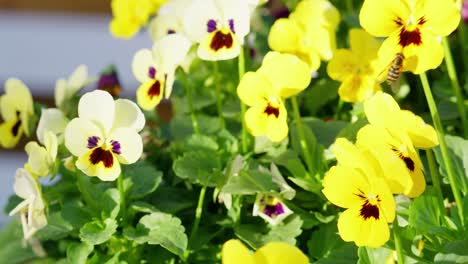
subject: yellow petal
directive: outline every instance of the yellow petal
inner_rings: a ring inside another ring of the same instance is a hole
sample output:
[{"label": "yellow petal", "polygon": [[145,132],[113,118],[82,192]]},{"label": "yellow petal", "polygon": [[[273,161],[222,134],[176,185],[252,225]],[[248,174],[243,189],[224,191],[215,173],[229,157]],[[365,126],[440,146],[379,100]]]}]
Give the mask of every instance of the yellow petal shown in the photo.
[{"label": "yellow petal", "polygon": [[381,247],[388,241],[390,236],[387,222],[383,218],[377,220],[371,217],[366,220],[360,215],[361,206],[357,206],[347,210],[341,214],[338,220],[338,230],[340,235],[344,241],[354,241],[357,246]]},{"label": "yellow petal", "polygon": [[255,263],[253,255],[249,252],[249,250],[238,240],[232,239],[226,242],[225,242],[222,248],[222,263],[225,264],[236,264],[240,263],[245,264],[253,264]]},{"label": "yellow petal", "polygon": [[220,60],[226,60],[234,58],[239,55],[241,46],[239,41],[237,38],[230,30],[223,29],[221,30],[216,30],[211,33],[206,35],[202,41],[201,41],[197,51],[198,56],[202,59],[205,60],[215,61]]},{"label": "yellow petal", "polygon": [[280,108],[278,117],[274,117],[276,116],[270,114],[267,119],[266,128],[266,135],[271,141],[275,142],[279,142],[286,138],[289,130],[287,122],[287,113],[285,107],[282,105]]},{"label": "yellow petal", "polygon": [[275,51],[281,52],[292,53],[296,53],[300,48],[300,43],[304,33],[300,26],[293,20],[286,18],[280,18],[273,24],[270,30],[268,37],[268,43],[270,48]]},{"label": "yellow petal", "polygon": [[[291,263],[298,264],[309,264],[309,258],[297,248],[293,246],[283,242],[270,242],[256,251],[254,255],[255,263],[274,264],[287,264]],[[239,263],[245,263],[243,262],[236,262]]]},{"label": "yellow petal", "polygon": [[114,181],[119,176],[121,172],[121,168],[119,163],[117,159],[112,152],[106,153],[106,162],[103,161],[103,155],[99,156],[95,165],[92,161],[93,160],[92,156],[95,149],[90,149],[86,154],[79,157],[76,162],[76,167],[84,173],[89,176],[97,176],[100,180],[105,181]]},{"label": "yellow petal", "polygon": [[412,45],[405,48],[403,53],[405,57],[405,62],[404,66],[403,71],[410,71],[415,74],[419,74],[428,70],[437,68],[442,63],[444,56],[444,51],[442,46],[437,37],[430,32],[426,30],[421,30],[421,38],[422,44],[418,46]]},{"label": "yellow petal", "polygon": [[365,31],[361,29],[356,29],[354,28],[349,31],[350,45],[352,51],[360,61],[367,61],[375,59],[377,57],[380,46],[381,45],[379,41],[371,36],[370,34]]},{"label": "yellow petal", "polygon": [[368,120],[371,124],[384,127],[389,126],[386,124],[395,124],[396,117],[395,114],[399,112],[400,108],[396,101],[394,100],[392,96],[386,93],[381,92],[377,92],[374,96],[364,102],[364,109],[366,116]]},{"label": "yellow petal", "polygon": [[439,145],[437,134],[434,128],[430,125],[426,124],[422,118],[407,110],[403,110],[398,113],[399,117],[400,123],[405,129],[412,141],[414,146],[417,148],[426,149],[434,147]]},{"label": "yellow petal", "polygon": [[365,0],[360,12],[359,17],[360,23],[363,28],[372,35],[378,37],[382,37],[389,36],[393,32],[399,29],[400,26],[395,22],[399,18],[404,21],[406,21],[410,14],[410,10],[405,1],[396,0]]},{"label": "yellow petal", "polygon": [[140,24],[134,23],[131,21],[115,18],[111,21],[109,28],[110,32],[113,36],[128,39],[132,38],[138,31],[140,27]]},{"label": "yellow petal", "polygon": [[306,63],[305,63],[293,55],[287,54],[283,54],[276,52],[268,52],[265,57],[260,68],[257,72],[265,76],[280,95],[285,98],[292,96],[307,88],[311,80],[311,74]]},{"label": "yellow petal", "polygon": [[429,0],[421,1],[421,0],[416,3],[414,17],[423,17],[426,19],[426,23],[422,26],[426,29],[427,27],[434,35],[439,36],[447,36],[453,32],[457,27],[460,21],[460,11],[452,1]]},{"label": "yellow petal", "polygon": [[136,98],[137,96],[137,102],[139,106],[143,109],[148,111],[154,109],[160,102],[163,97],[164,91],[164,82],[161,80],[151,80],[142,84],[141,84],[137,91]]},{"label": "yellow petal", "polygon": [[349,75],[353,74],[356,70],[359,64],[359,58],[355,57],[353,53],[349,50],[344,49],[340,49],[335,52],[333,57],[330,61],[327,66],[327,72],[331,79],[335,80],[342,81]]},{"label": "yellow petal", "polygon": [[264,110],[266,106],[256,106],[248,109],[245,114],[245,117],[244,117],[247,129],[252,136],[259,136],[264,135],[267,133],[266,129],[266,125],[268,120],[265,114],[264,115]]},{"label": "yellow petal", "polygon": [[18,120],[12,120],[0,124],[0,145],[4,148],[11,148],[15,147],[18,143],[20,139],[23,134],[23,126],[21,126],[21,122]]},{"label": "yellow petal", "polygon": [[254,72],[247,72],[242,78],[237,88],[237,94],[243,103],[249,106],[264,104],[265,98],[267,99],[274,95],[274,92],[270,82],[262,75],[258,73]]},{"label": "yellow petal", "polygon": [[341,99],[346,102],[361,102],[371,97],[377,92],[381,90],[380,86],[372,76],[366,75],[355,75],[353,74],[344,79],[338,90],[338,93]]}]

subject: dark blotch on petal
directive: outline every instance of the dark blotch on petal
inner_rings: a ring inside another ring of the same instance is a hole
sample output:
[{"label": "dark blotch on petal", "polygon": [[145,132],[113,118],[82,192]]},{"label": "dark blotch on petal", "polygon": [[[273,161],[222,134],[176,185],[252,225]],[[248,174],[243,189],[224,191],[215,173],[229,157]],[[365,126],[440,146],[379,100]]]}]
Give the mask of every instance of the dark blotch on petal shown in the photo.
[{"label": "dark blotch on petal", "polygon": [[88,138],[88,143],[87,148],[92,149],[96,147],[97,147],[98,141],[99,143],[100,138],[96,136],[92,136]]},{"label": "dark blotch on petal", "polygon": [[364,204],[362,206],[360,210],[360,215],[366,220],[372,217],[377,220],[379,219],[379,210],[378,206],[370,204],[368,204],[370,203],[366,200]]},{"label": "dark blotch on petal", "polygon": [[207,32],[210,33],[216,30],[217,28],[217,24],[215,20],[211,19],[207,22]]},{"label": "dark blotch on petal", "polygon": [[21,121],[19,118],[14,125],[11,130],[11,132],[14,137],[18,136],[20,127],[21,127]]},{"label": "dark blotch on petal", "polygon": [[111,140],[112,150],[114,153],[120,155],[121,153],[121,146],[119,142],[117,141]]},{"label": "dark blotch on petal", "polygon": [[427,21],[425,17],[424,16],[418,19],[418,25],[424,25]]},{"label": "dark blotch on petal", "polygon": [[114,158],[112,152],[108,150],[105,150],[100,147],[99,148],[95,148],[92,152],[90,156],[90,161],[93,165],[97,165],[101,161],[106,168],[111,168],[113,165],[113,160]]},{"label": "dark blotch on petal", "polygon": [[274,115],[277,119],[279,116],[279,108],[274,107],[269,104],[268,104],[264,111],[267,115]]},{"label": "dark blotch on petal", "polygon": [[216,31],[215,35],[214,35],[210,45],[210,48],[215,51],[217,51],[223,48],[223,47],[230,48],[233,46],[233,40],[232,35],[230,32],[226,34],[220,31]]},{"label": "dark blotch on petal", "polygon": [[404,157],[402,158],[407,168],[412,172],[413,172],[415,168],[414,163],[411,158],[407,157]]},{"label": "dark blotch on petal", "polygon": [[148,72],[148,76],[153,79],[155,78],[156,73],[156,69],[153,67],[149,67]]},{"label": "dark blotch on petal", "polygon": [[411,31],[407,31],[404,27],[400,32],[399,37],[399,45],[403,47],[403,48],[413,44],[418,46],[422,44],[421,34],[419,29],[417,28]]},{"label": "dark blotch on petal", "polygon": [[264,213],[270,217],[275,216],[276,216],[280,215],[284,213],[284,209],[282,204],[280,203],[275,204],[277,205],[267,205],[264,210]]},{"label": "dark blotch on petal", "polygon": [[229,24],[230,30],[234,33],[235,33],[234,20],[233,19],[229,19]]},{"label": "dark blotch on petal", "polygon": [[148,95],[151,99],[156,96],[157,98],[160,95],[161,91],[161,82],[160,84],[159,80],[156,80],[151,86],[147,93]]},{"label": "dark blotch on petal", "polygon": [[172,29],[168,29],[167,32],[168,35],[173,34],[177,33],[176,32],[176,31]]},{"label": "dark blotch on petal", "polygon": [[397,18],[393,20],[398,26],[402,26],[403,24],[403,20],[399,17],[397,17]]}]

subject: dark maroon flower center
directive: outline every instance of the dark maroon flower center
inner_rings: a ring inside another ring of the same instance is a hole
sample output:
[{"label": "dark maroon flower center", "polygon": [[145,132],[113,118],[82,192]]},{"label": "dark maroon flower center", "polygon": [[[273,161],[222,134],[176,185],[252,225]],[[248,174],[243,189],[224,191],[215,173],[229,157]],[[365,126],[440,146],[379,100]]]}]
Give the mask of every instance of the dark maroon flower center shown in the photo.
[{"label": "dark maroon flower center", "polygon": [[159,80],[156,80],[151,86],[148,91],[147,93],[151,100],[152,99],[156,96],[157,97],[160,95],[161,91],[161,84]]},{"label": "dark maroon flower center", "polygon": [[224,47],[228,49],[232,47],[233,45],[233,40],[232,33],[230,33],[232,32],[224,33],[220,30],[219,30],[215,32],[215,33],[210,44],[210,48],[215,51],[217,51],[223,48]]},{"label": "dark maroon flower center", "polygon": [[264,208],[264,213],[270,217],[274,217],[280,215],[284,213],[284,209],[282,204],[280,203],[275,204],[277,205],[266,205],[265,210]]},{"label": "dark maroon flower center", "polygon": [[18,111],[16,111],[17,120],[11,129],[11,132],[14,137],[16,137],[19,133],[19,132],[21,125],[20,112]]},{"label": "dark maroon flower center", "polygon": [[92,152],[90,156],[89,160],[93,165],[97,165],[99,162],[103,162],[104,167],[109,168],[113,167],[114,159],[112,152],[109,150],[105,150],[100,147],[96,147]]},{"label": "dark maroon flower center", "polygon": [[270,115],[274,115],[277,119],[279,116],[279,108],[277,107],[273,107],[272,105],[268,104],[264,111],[264,113],[268,115],[268,116]]},{"label": "dark maroon flower center", "polygon": [[360,210],[360,216],[361,216],[366,220],[372,217],[377,220],[379,219],[379,209],[377,205],[374,205],[370,204],[368,200],[365,200],[365,201]]},{"label": "dark maroon flower center", "polygon": [[412,44],[418,46],[422,44],[422,39],[421,35],[420,28],[423,25],[427,22],[426,18],[423,16],[418,19],[417,26],[411,29],[408,29],[405,25],[404,21],[399,17],[397,17],[394,21],[398,26],[402,26],[402,27],[399,34],[399,45],[404,48]]}]

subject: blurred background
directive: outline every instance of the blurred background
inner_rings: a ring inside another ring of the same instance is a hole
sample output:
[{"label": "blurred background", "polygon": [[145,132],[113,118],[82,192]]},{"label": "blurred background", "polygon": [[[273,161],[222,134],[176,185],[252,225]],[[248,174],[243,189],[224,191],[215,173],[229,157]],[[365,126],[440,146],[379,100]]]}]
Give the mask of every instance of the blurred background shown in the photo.
[{"label": "blurred background", "polygon": [[[90,76],[96,76],[110,64],[116,65],[122,87],[122,97],[133,97],[138,84],[131,73],[131,61],[135,52],[142,48],[151,47],[151,40],[147,34],[143,33],[128,41],[114,38],[108,31],[108,25],[111,19],[110,0],[39,0],[0,0],[0,94],[4,94],[4,83],[10,77],[20,78],[30,89],[35,100],[52,107],[55,81],[60,78],[67,78],[79,64],[87,64]],[[9,221],[3,209],[9,197],[13,192],[14,175],[17,168],[22,167],[27,160],[23,143],[11,150],[0,149],[0,227]],[[88,91],[96,87],[87,87]]]}]

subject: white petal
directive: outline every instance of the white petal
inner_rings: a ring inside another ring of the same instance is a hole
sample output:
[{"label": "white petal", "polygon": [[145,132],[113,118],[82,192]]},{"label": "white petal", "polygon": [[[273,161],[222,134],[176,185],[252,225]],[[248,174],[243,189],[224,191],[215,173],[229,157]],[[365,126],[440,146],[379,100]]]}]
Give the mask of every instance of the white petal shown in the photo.
[{"label": "white petal", "polygon": [[174,72],[170,73],[169,72],[166,76],[165,91],[164,96],[165,94],[165,98],[169,98],[172,92],[173,86],[175,79]]},{"label": "white petal", "polygon": [[33,100],[30,91],[26,85],[20,80],[13,78],[11,78],[6,81],[5,85],[5,89],[6,95],[10,97],[15,98],[16,105],[16,109],[20,111],[25,112],[29,114],[33,114]]},{"label": "white petal", "polygon": [[100,137],[102,143],[105,140],[101,131],[99,127],[89,120],[81,118],[75,118],[68,124],[65,130],[65,145],[68,150],[75,156],[79,157],[85,154],[88,150],[88,138],[94,136]]},{"label": "white petal", "polygon": [[182,63],[189,50],[191,46],[190,40],[180,34],[171,34],[164,37],[160,40],[154,43],[153,48],[153,56],[160,62],[160,66],[161,70],[165,73],[170,73],[174,71],[176,67]]},{"label": "white petal", "polygon": [[41,116],[37,128],[36,134],[38,139],[41,144],[44,144],[44,138],[46,131],[50,131],[57,135],[63,133],[68,122],[68,121],[63,112],[56,108],[50,108],[48,109],[42,109]]},{"label": "white petal", "polygon": [[28,161],[25,167],[31,171],[35,175],[43,177],[49,175],[49,170],[50,162],[49,155],[46,149],[33,141],[26,144],[25,150],[28,155]]},{"label": "white petal", "polygon": [[79,102],[78,109],[78,113],[79,117],[91,120],[97,123],[104,131],[104,133],[108,133],[112,127],[113,121],[114,120],[115,104],[112,96],[108,92],[101,90],[95,90],[95,91],[84,94],[81,98]]},{"label": "white petal", "polygon": [[31,175],[28,171],[22,168],[18,168],[15,175],[14,189],[15,193],[20,197],[24,199],[32,198],[36,197],[41,195],[40,194],[38,184],[37,182]]},{"label": "white petal", "polygon": [[131,164],[137,161],[141,156],[143,151],[143,147],[142,140],[141,136],[132,129],[128,128],[121,128],[114,131],[110,137],[110,139],[119,142],[121,154],[117,156],[120,162],[124,164]]},{"label": "white petal", "polygon": [[63,103],[67,98],[68,100],[67,93],[67,84],[66,80],[62,79],[60,79],[56,81],[56,83],[54,93],[55,103],[56,107],[61,107]]},{"label": "white petal", "polygon": [[195,42],[201,42],[208,33],[207,28],[207,24],[209,20],[214,20],[218,23],[222,23],[222,17],[213,0],[195,0],[188,4],[186,11],[183,22],[184,31],[191,40]]},{"label": "white petal", "polygon": [[149,75],[149,67],[153,67],[157,70],[159,70],[156,63],[153,58],[153,54],[151,50],[147,49],[140,49],[135,55],[132,62],[132,70],[135,77],[140,83],[143,83],[151,79]]},{"label": "white petal", "polygon": [[115,117],[114,121],[113,128],[119,128],[123,127],[132,128],[137,132],[141,131],[143,129],[145,122],[145,118],[142,112],[138,106],[133,102],[129,100],[125,99],[119,99],[115,101]]},{"label": "white petal", "polygon": [[78,66],[75,70],[70,76],[68,82],[68,89],[67,93],[69,97],[73,96],[75,94],[85,85],[88,78],[88,71],[87,66],[82,64]]},{"label": "white petal", "polygon": [[[57,155],[58,147],[58,141],[57,137],[52,131],[48,131],[45,135],[44,141],[44,145],[50,159],[50,163],[54,163]],[[50,166],[52,164],[48,165]]]},{"label": "white petal", "polygon": [[181,33],[184,31],[183,30],[182,26],[178,20],[174,18],[174,14],[160,14],[152,20],[149,25],[148,30],[153,41],[158,41],[171,32]]},{"label": "white petal", "polygon": [[249,6],[247,2],[243,1],[221,0],[216,0],[216,3],[219,8],[222,15],[223,21],[223,26],[229,29],[229,22],[232,18],[235,34],[241,44],[243,44],[243,38],[249,33],[250,27],[250,15]]}]

